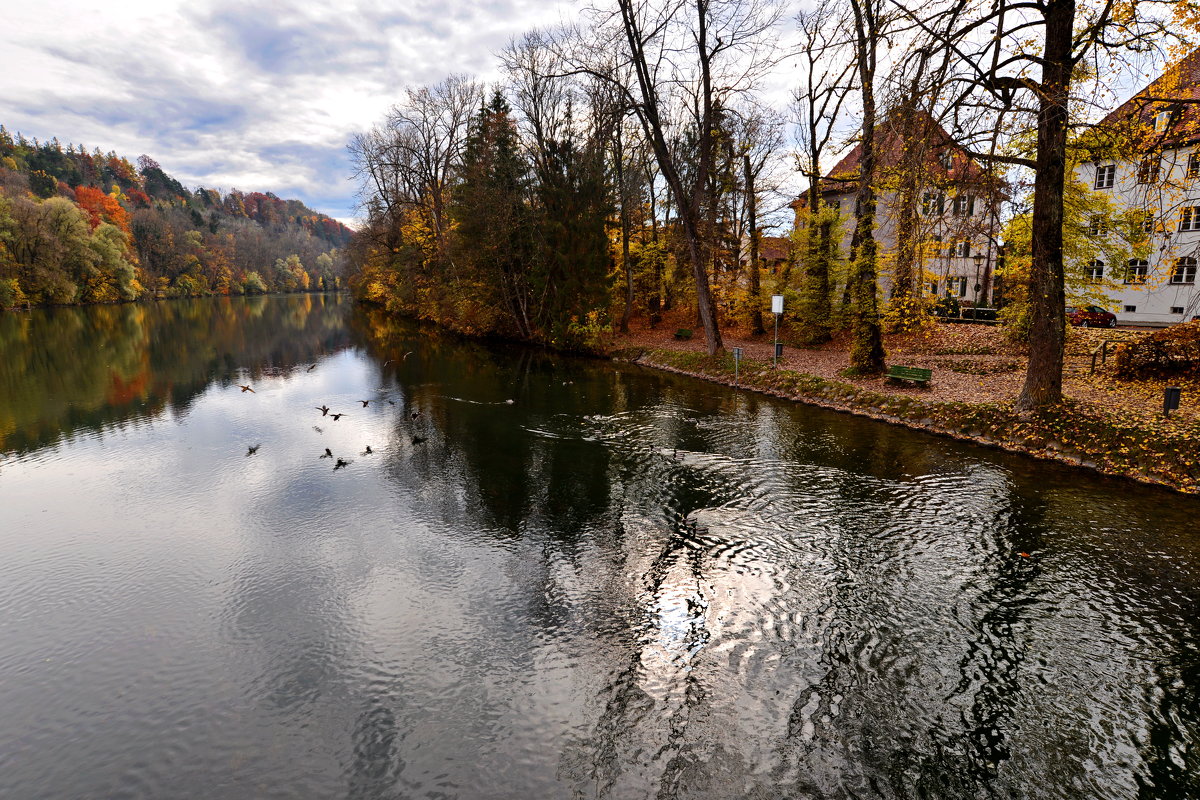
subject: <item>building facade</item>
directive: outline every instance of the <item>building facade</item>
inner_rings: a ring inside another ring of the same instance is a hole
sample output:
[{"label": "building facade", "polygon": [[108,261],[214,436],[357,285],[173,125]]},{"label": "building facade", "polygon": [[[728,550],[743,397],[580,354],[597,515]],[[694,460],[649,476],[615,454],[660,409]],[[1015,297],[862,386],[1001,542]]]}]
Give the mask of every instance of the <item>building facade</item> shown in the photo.
[{"label": "building facade", "polygon": [[1159,326],[1174,324],[1200,316],[1200,293],[1197,289],[1197,275],[1200,264],[1200,49],[1187,56],[1101,121],[1090,141],[1091,160],[1076,167],[1076,178],[1107,199],[1114,212],[1107,218],[1097,217],[1083,223],[1089,237],[1122,235],[1134,244],[1127,256],[1109,264],[1098,258],[1078,265],[1087,279],[1098,283],[1120,323]]},{"label": "building facade", "polygon": [[[993,178],[932,119],[921,114],[906,132],[903,120],[892,114],[876,131],[876,149],[879,156],[877,218],[875,236],[880,254],[880,285],[884,298],[897,293],[895,277],[900,260],[908,257],[923,295],[943,297],[948,295],[964,305],[985,306],[992,304],[999,247],[999,206],[1004,196],[1002,184]],[[822,180],[819,188],[823,204],[839,211],[839,260],[847,262],[852,252],[858,174],[862,145],[856,145]],[[794,203],[797,229],[806,223],[807,201],[803,196]]]}]

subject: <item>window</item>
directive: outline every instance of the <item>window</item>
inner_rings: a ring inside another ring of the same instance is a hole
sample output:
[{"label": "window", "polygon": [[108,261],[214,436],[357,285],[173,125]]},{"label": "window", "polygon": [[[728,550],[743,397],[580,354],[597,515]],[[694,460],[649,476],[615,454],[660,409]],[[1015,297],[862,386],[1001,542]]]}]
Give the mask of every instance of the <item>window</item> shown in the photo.
[{"label": "window", "polygon": [[1157,113],[1154,118],[1154,128],[1156,133],[1165,133],[1170,126],[1173,120],[1174,114],[1173,110],[1169,109]]},{"label": "window", "polygon": [[1136,313],[1137,309],[1136,305],[1124,305],[1123,308],[1124,313]]},{"label": "window", "polygon": [[1099,283],[1103,281],[1104,273],[1104,265],[1102,261],[1096,260],[1092,260],[1085,269],[1085,274],[1089,282],[1095,283]]},{"label": "window", "polygon": [[929,282],[929,291],[931,295],[938,295],[938,284],[939,286],[937,279]]},{"label": "window", "polygon": [[1197,270],[1197,259],[1194,257],[1182,257],[1177,259],[1170,276],[1170,283],[1175,284],[1194,284]]},{"label": "window", "polygon": [[953,153],[947,150],[945,150],[938,154],[938,160],[941,166],[946,169],[949,169],[953,167],[954,159]]},{"label": "window", "polygon": [[973,195],[965,195],[961,194],[954,196],[952,204],[951,213],[956,216],[972,216],[974,212],[975,199]]},{"label": "window", "polygon": [[944,194],[935,192],[926,192],[923,196],[922,207],[923,205],[923,213],[928,216],[939,215],[944,214],[944,204],[945,198]]},{"label": "window", "polygon": [[1180,225],[1179,229],[1181,232],[1186,231],[1200,230],[1200,206],[1192,206],[1182,208]]},{"label": "window", "polygon": [[1143,259],[1132,259],[1128,261],[1126,274],[1124,282],[1127,284],[1142,284],[1146,283],[1149,269],[1149,262]]},{"label": "window", "polygon": [[1087,231],[1090,236],[1103,236],[1108,234],[1108,224],[1106,219],[1102,216],[1097,215],[1091,218]]},{"label": "window", "polygon": [[968,258],[971,254],[971,243],[967,240],[958,241],[954,251],[957,256],[963,258]]},{"label": "window", "polygon": [[1135,216],[1134,221],[1134,230],[1135,234],[1139,231],[1146,233],[1154,233],[1156,226],[1155,216],[1152,212],[1143,210],[1138,212]]},{"label": "window", "polygon": [[1171,307],[1169,313],[1174,314],[1183,314],[1186,308],[1182,307]]},{"label": "window", "polygon": [[1151,184],[1158,183],[1160,163],[1158,157],[1144,160],[1140,163],[1137,174],[1137,182],[1140,184]]},{"label": "window", "polygon": [[964,276],[959,276],[955,277],[950,277],[946,279],[947,289],[947,293],[951,295],[956,295],[959,297],[965,297],[967,290],[967,278]]},{"label": "window", "polygon": [[1102,189],[1113,188],[1115,181],[1115,165],[1096,166],[1094,189]]},{"label": "window", "polygon": [[1200,178],[1200,153],[1193,153],[1189,155],[1186,170],[1186,178],[1191,179]]}]

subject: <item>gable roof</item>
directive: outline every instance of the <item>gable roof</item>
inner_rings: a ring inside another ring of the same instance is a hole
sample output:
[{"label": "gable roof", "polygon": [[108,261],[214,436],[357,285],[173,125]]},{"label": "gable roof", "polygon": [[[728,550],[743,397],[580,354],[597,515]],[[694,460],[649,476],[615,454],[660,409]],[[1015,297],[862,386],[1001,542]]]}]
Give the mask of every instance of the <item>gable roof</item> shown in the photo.
[{"label": "gable roof", "polygon": [[[1157,78],[1103,118],[1097,126],[1102,132],[1129,137],[1128,141],[1138,150],[1179,147],[1200,141],[1200,47],[1169,67]],[[1155,131],[1155,117],[1163,111],[1174,111],[1171,121],[1164,131]]]},{"label": "gable roof", "polygon": [[[981,165],[969,156],[964,148],[948,134],[942,126],[925,111],[917,111],[913,113],[910,139],[927,144],[924,156],[924,167],[931,182],[943,184],[966,183],[981,183],[988,180],[987,172]],[[892,112],[875,129],[875,146],[878,166],[885,171],[902,163],[905,147],[905,118],[902,112]],[[822,194],[844,193],[853,181],[857,180],[862,157],[861,141],[830,170],[822,180]],[[941,159],[947,152],[952,160],[950,166],[946,168]]]}]

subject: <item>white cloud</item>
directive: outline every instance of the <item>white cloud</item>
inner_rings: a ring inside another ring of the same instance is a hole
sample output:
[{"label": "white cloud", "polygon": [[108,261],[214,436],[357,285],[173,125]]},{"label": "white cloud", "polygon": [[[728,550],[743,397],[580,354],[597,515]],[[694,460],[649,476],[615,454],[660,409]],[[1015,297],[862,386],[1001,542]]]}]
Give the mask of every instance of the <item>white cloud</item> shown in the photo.
[{"label": "white cloud", "polygon": [[436,81],[451,72],[470,72],[488,80],[496,77],[494,52],[525,29],[558,21],[570,11],[572,3],[511,0],[477,3],[424,0],[403,5],[362,0],[324,3],[218,0],[109,3],[99,6],[79,0],[58,0],[49,7],[31,2],[8,9],[0,38],[0,123],[31,136],[85,144],[133,157],[147,152],[185,184],[264,191],[298,197],[334,217],[350,218],[353,196],[345,147],[351,135],[377,121],[405,86]]}]

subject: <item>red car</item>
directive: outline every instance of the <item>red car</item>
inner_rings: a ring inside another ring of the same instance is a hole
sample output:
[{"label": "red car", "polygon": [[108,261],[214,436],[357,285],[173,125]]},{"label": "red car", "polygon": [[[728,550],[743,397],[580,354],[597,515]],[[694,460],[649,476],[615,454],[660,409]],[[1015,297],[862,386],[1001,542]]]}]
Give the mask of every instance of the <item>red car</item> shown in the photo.
[{"label": "red car", "polygon": [[1113,313],[1094,305],[1079,307],[1069,306],[1065,309],[1068,322],[1073,326],[1088,327],[1102,327],[1113,328],[1117,325],[1116,317]]}]

